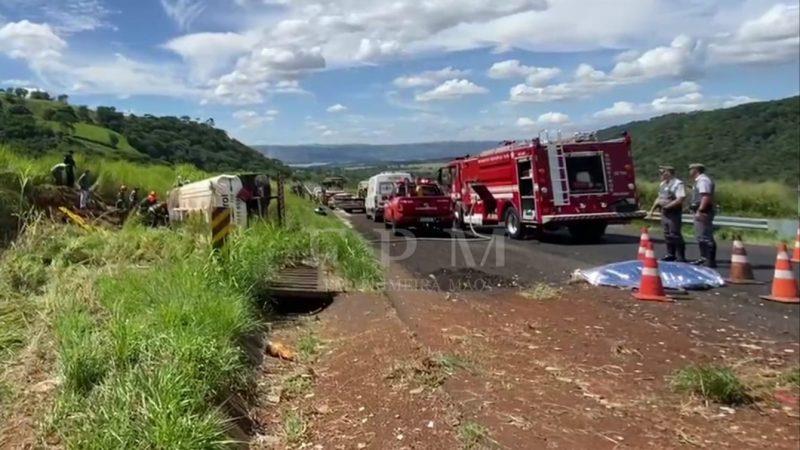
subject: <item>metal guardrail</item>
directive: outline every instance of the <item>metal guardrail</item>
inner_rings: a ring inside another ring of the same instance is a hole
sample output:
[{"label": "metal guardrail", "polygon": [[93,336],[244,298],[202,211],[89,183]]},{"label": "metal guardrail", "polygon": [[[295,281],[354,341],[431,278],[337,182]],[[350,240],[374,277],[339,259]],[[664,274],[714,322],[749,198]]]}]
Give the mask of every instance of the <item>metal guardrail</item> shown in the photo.
[{"label": "metal guardrail", "polygon": [[[770,230],[770,219],[736,217],[730,216],[715,216],[713,222],[715,226],[746,229],[765,230]],[[682,223],[687,224],[692,224],[694,221],[694,216],[690,214],[684,214],[682,217]],[[660,213],[656,213],[651,216],[645,217],[645,220],[660,221],[661,217]]]}]

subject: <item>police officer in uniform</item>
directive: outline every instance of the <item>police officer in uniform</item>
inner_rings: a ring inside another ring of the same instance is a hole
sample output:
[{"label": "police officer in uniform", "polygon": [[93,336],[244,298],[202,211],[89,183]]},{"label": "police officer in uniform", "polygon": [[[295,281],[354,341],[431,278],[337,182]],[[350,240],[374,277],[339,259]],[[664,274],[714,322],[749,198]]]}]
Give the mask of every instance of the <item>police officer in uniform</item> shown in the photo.
[{"label": "police officer in uniform", "polygon": [[650,211],[651,216],[657,209],[661,209],[661,220],[668,254],[661,258],[662,261],[674,261],[685,262],[685,243],[682,233],[682,213],[684,200],[686,196],[684,185],[682,181],[675,177],[675,168],[671,166],[658,166],[661,180],[657,197]]},{"label": "police officer in uniform", "polygon": [[714,197],[715,193],[715,184],[707,174],[704,164],[694,163],[689,166],[689,173],[694,182],[691,204],[691,210],[694,215],[694,228],[701,257],[692,263],[698,265],[705,265],[711,268],[716,268],[716,256],[717,248],[714,236],[713,222],[715,211]]}]

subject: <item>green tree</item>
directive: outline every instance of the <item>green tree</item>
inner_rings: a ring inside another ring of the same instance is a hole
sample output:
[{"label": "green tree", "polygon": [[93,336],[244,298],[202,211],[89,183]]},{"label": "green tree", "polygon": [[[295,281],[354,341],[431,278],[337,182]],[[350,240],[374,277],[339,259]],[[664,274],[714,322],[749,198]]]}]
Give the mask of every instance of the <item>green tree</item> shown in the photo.
[{"label": "green tree", "polygon": [[48,92],[44,91],[35,90],[30,92],[30,98],[36,100],[51,100],[50,94]]},{"label": "green tree", "polygon": [[110,146],[116,149],[118,145],[120,140],[118,135],[116,133],[110,132],[109,131],[108,135]]},{"label": "green tree", "polygon": [[82,122],[89,123],[93,123],[93,120],[92,120],[90,111],[88,107],[84,105],[82,105],[77,108],[77,112],[76,112],[78,119]]}]

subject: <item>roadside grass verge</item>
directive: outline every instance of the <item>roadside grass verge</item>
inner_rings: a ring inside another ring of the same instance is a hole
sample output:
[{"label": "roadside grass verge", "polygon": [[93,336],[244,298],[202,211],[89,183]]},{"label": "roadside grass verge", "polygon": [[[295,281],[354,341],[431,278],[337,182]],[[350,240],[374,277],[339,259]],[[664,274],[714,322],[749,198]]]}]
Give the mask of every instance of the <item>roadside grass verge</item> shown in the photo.
[{"label": "roadside grass verge", "polygon": [[671,384],[675,390],[696,395],[704,399],[727,405],[739,405],[751,403],[754,399],[749,389],[729,367],[710,365],[691,365],[677,371],[672,377]]},{"label": "roadside grass verge", "polygon": [[370,247],[356,232],[347,228],[334,217],[317,215],[313,212],[314,204],[287,193],[287,215],[285,227],[281,227],[272,222],[260,222],[243,231],[230,245],[226,252],[223,270],[240,286],[250,291],[253,296],[262,297],[266,295],[269,283],[276,275],[278,270],[286,266],[306,262],[321,264],[332,269],[345,281],[347,290],[375,290],[383,280],[383,273]]},{"label": "roadside grass verge", "polygon": [[[25,232],[0,257],[0,289],[9,294],[0,296],[0,361],[6,368],[34,333],[44,333],[59,354],[48,378],[59,381],[46,406],[50,414],[35,420],[44,426],[37,431],[40,441],[53,436],[70,448],[221,448],[231,444],[228,431],[232,425],[220,407],[232,395],[252,389],[252,371],[240,346],[240,337],[261,327],[254,307],[264,285],[280,268],[311,259],[326,263],[353,286],[369,288],[378,284],[383,276],[368,246],[352,231],[343,227],[335,218],[314,216],[311,204],[290,197],[286,227],[264,222],[236,233],[226,249],[217,256],[210,251],[207,228],[199,226],[151,229],[131,222],[118,231],[99,230],[87,232],[76,227],[39,220],[28,225]],[[0,371],[0,407],[12,414],[31,399],[24,396],[30,387]],[[303,340],[301,350],[311,359],[320,351],[321,341],[312,333]],[[302,435],[302,415],[292,419],[291,435]],[[299,378],[298,389],[301,393],[306,379]]]},{"label": "roadside grass verge", "polygon": [[[772,182],[762,182],[758,183],[743,181],[734,181],[718,180],[716,184],[716,202],[721,208],[719,215],[770,218],[791,218],[797,216],[797,193],[795,189],[782,183]],[[637,184],[640,196],[640,203],[644,209],[649,209],[657,195],[658,183],[640,180]],[[692,183],[682,177],[687,186]],[[686,195],[690,195],[689,190]]]},{"label": "roadside grass verge", "polygon": [[461,444],[463,449],[470,450],[490,447],[491,441],[490,435],[488,429],[479,423],[472,421],[466,421],[457,427],[457,436]]},{"label": "roadside grass verge", "polygon": [[306,417],[301,412],[295,411],[288,411],[284,414],[282,427],[285,440],[287,444],[294,445],[300,444],[306,438],[308,431],[308,423]]},{"label": "roadside grass verge", "polygon": [[524,289],[519,293],[525,298],[533,300],[549,300],[557,298],[562,293],[561,289],[545,283],[537,283],[530,288]]}]

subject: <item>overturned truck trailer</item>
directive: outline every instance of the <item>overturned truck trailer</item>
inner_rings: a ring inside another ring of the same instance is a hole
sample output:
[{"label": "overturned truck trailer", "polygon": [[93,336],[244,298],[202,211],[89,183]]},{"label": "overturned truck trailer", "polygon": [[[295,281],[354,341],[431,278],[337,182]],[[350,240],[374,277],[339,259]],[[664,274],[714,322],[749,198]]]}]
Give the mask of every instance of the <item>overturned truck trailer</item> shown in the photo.
[{"label": "overturned truck trailer", "polygon": [[210,222],[212,211],[216,208],[230,208],[233,222],[239,228],[247,227],[248,223],[257,217],[263,217],[266,213],[270,200],[270,189],[269,178],[265,175],[247,174],[249,175],[221,175],[181,186],[170,191],[168,196],[167,205],[171,222],[182,222],[192,215],[200,215],[205,221]]}]

